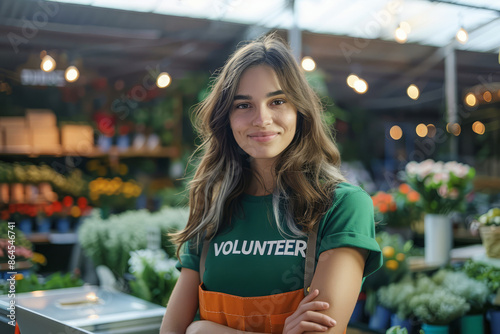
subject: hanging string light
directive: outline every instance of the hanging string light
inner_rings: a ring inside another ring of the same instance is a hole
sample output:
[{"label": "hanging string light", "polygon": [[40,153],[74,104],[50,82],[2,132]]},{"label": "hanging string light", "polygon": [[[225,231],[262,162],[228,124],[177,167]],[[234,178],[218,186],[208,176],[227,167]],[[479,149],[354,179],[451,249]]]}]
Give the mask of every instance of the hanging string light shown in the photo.
[{"label": "hanging string light", "polygon": [[354,84],[354,89],[358,94],[362,94],[366,93],[368,89],[368,85],[366,81],[363,79],[359,78]]},{"label": "hanging string light", "polygon": [[316,64],[314,60],[310,57],[308,56],[304,56],[301,62],[301,64],[302,68],[307,71],[312,71],[316,68]]},{"label": "hanging string light", "polygon": [[457,32],[455,38],[456,36],[457,42],[458,40],[461,44],[465,44],[468,40],[468,33],[462,26]]},{"label": "hanging string light", "polygon": [[477,100],[474,94],[472,93],[468,93],[465,98],[465,102],[468,106],[472,107],[476,105],[477,101]]},{"label": "hanging string light", "polygon": [[347,78],[347,80],[346,81],[349,87],[354,88],[355,83],[359,80],[359,78],[358,76],[354,74],[350,74]]},{"label": "hanging string light", "polygon": [[156,83],[159,88],[166,88],[171,82],[171,78],[169,74],[165,72],[163,72],[159,74],[157,78],[157,83]]},{"label": "hanging string light", "polygon": [[405,30],[400,24],[396,29],[394,34],[395,36],[396,41],[401,44],[405,43],[406,42],[408,37],[408,33]]},{"label": "hanging string light", "polygon": [[395,125],[391,127],[390,131],[390,135],[392,139],[397,140],[401,139],[403,134],[401,127]]},{"label": "hanging string light", "polygon": [[416,100],[419,98],[419,90],[417,86],[413,84],[411,84],[407,89],[407,94],[411,99]]},{"label": "hanging string light", "polygon": [[46,54],[46,52],[42,52],[44,55],[41,62],[40,66],[42,70],[46,72],[50,72],[54,70],[56,66],[56,62],[55,61],[50,55]]},{"label": "hanging string light", "polygon": [[65,77],[66,81],[71,82],[75,82],[79,77],[79,71],[77,67],[72,65],[67,68],[65,72]]}]

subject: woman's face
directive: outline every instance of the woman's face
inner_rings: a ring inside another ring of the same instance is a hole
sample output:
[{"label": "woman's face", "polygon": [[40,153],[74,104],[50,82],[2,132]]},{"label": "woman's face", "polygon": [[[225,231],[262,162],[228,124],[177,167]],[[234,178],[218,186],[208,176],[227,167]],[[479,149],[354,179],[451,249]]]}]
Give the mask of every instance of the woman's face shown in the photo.
[{"label": "woman's face", "polygon": [[297,110],[288,100],[281,88],[277,77],[273,69],[266,65],[257,65],[244,71],[239,83],[230,114],[230,125],[235,139],[238,145],[257,162],[273,162],[276,157],[284,151],[292,141],[295,135],[297,120]]}]

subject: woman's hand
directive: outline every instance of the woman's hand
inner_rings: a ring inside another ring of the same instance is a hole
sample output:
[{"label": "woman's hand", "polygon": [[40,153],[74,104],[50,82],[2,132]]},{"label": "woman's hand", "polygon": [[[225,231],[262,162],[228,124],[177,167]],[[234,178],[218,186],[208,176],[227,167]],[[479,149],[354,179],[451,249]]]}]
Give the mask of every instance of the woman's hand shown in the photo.
[{"label": "woman's hand", "polygon": [[315,289],[305,297],[300,303],[296,311],[285,320],[283,334],[301,334],[310,331],[325,331],[336,325],[336,321],[327,315],[318,312],[329,308],[329,303],[318,301],[313,301],[319,294],[319,290]]}]

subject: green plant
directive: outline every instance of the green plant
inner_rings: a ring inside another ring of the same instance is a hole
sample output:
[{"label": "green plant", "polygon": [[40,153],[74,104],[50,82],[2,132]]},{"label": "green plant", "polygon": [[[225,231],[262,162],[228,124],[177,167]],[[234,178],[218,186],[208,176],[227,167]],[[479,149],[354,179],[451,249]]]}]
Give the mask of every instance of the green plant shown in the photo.
[{"label": "green plant", "polygon": [[481,314],[487,309],[487,301],[490,291],[488,287],[485,283],[468,277],[466,273],[462,272],[454,272],[446,269],[442,269],[433,275],[432,280],[449,291],[456,295],[464,298],[470,306],[469,314]]},{"label": "green plant", "polygon": [[493,305],[499,305],[500,283],[500,268],[489,265],[485,263],[477,262],[472,260],[468,260],[464,265],[462,269],[465,274],[472,278],[476,280],[484,283],[489,289],[491,293],[497,293],[497,298],[492,301]]},{"label": "green plant", "polygon": [[0,220],[0,263],[4,263],[9,261],[9,256],[15,255],[15,261],[30,260],[33,255],[31,242],[27,239],[22,231],[10,224],[6,221]]},{"label": "green plant", "polygon": [[129,211],[116,215],[112,215],[107,219],[102,219],[99,210],[94,210],[90,216],[86,218],[79,230],[79,241],[86,255],[92,259],[95,265],[104,265],[110,268],[117,279],[121,280],[128,269],[128,263],[131,251],[148,248],[147,232],[159,230],[160,245],[170,257],[175,257],[175,248],[166,234],[179,229],[186,225],[188,217],[187,209],[165,207],[160,211],[152,213],[146,210]]},{"label": "green plant", "polygon": [[[36,275],[32,274],[26,277],[19,275],[16,278],[16,293],[20,293],[41,290],[48,290],[65,288],[78,287],[83,285],[85,283],[78,277],[80,276],[70,273],[62,274],[59,272],[57,272],[45,278],[40,278]],[[9,283],[7,282],[6,284],[2,285],[0,289],[4,294],[8,293],[9,289]]]},{"label": "green plant", "polygon": [[387,286],[380,288],[377,292],[377,297],[380,304],[395,313],[397,313],[397,316],[401,319],[406,319],[410,318],[413,313],[411,308],[409,305],[409,300],[414,296],[416,292],[416,288],[414,282],[411,280],[405,280],[397,283],[393,283]]},{"label": "green plant", "polygon": [[130,257],[129,262],[130,268],[130,272],[134,275],[135,279],[129,283],[133,295],[151,302],[164,306],[166,305],[180,273],[175,269],[176,260],[169,258],[165,251],[161,250],[153,250],[147,249],[130,252]]},{"label": "green plant", "polygon": [[452,211],[463,211],[465,208],[465,197],[472,189],[472,180],[475,175],[475,169],[467,165],[452,161],[444,163],[440,161],[436,162],[430,159],[418,163],[413,161],[406,164],[406,180],[411,187],[420,193],[421,197],[420,203],[426,213],[441,214],[446,214]]},{"label": "green plant", "polygon": [[424,323],[432,325],[447,325],[456,319],[464,315],[469,311],[470,307],[465,298],[455,295],[445,288],[437,286],[435,286],[433,291],[421,293],[417,290],[417,293],[410,299],[409,304],[415,315]]}]

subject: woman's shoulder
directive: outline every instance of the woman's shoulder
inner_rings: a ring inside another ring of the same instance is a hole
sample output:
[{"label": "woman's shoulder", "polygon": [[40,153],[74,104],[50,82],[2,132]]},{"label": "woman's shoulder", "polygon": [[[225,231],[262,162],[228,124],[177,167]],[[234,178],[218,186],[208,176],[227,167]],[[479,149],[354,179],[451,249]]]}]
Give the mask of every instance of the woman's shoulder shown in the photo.
[{"label": "woman's shoulder", "polygon": [[334,207],[340,203],[347,200],[350,202],[365,198],[369,198],[370,200],[370,195],[362,188],[358,186],[351,184],[347,182],[342,182],[337,185],[335,189],[333,198],[332,207]]}]

